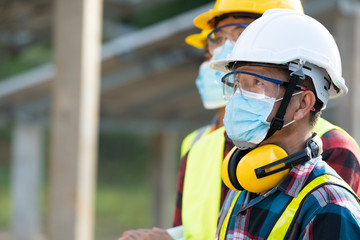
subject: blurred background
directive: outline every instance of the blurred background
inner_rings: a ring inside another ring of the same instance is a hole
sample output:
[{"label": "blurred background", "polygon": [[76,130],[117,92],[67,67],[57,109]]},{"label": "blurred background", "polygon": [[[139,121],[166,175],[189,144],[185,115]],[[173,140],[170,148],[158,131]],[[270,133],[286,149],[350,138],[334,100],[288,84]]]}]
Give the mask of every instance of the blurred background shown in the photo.
[{"label": "blurred background", "polygon": [[[102,44],[100,98],[97,163],[94,239],[117,239],[125,229],[157,227],[171,228],[175,199],[181,140],[190,132],[210,121],[215,112],[204,109],[195,85],[195,81],[203,52],[185,44],[184,39],[190,34],[200,32],[191,24],[194,17],[212,8],[214,2],[206,0],[104,0],[102,14]],[[51,87],[57,72],[53,64],[54,52],[55,0],[0,0],[0,239],[47,239],[48,218],[51,205],[49,195],[51,128],[52,94]],[[360,143],[359,77],[360,71],[360,0],[302,0],[305,12],[323,23],[336,38],[343,61],[343,74],[349,89],[349,95],[337,101],[331,101],[324,113],[326,119],[344,128]],[[23,216],[32,221],[31,226],[24,227],[23,231],[28,230],[27,237],[17,238],[15,233]],[[34,182],[21,183],[21,176],[31,175]],[[28,189],[29,194],[13,194],[21,189]],[[26,152],[26,147],[31,148],[30,155]]]}]

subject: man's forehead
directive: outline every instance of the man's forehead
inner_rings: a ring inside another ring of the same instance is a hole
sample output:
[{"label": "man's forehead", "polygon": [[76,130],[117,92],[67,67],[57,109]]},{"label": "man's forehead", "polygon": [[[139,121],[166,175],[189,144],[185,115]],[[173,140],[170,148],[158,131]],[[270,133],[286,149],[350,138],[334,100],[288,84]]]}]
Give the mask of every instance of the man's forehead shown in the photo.
[{"label": "man's forehead", "polygon": [[224,19],[219,21],[216,27],[220,27],[224,25],[235,23],[248,24],[252,23],[255,19],[247,17],[243,17],[235,18],[231,16],[228,17]]},{"label": "man's forehead", "polygon": [[247,71],[254,72],[252,71],[259,73],[266,73],[274,71],[276,71],[276,69],[268,67],[262,66],[254,66],[244,65],[246,66],[241,66],[236,69],[236,71]]},{"label": "man's forehead", "polygon": [[282,77],[286,78],[286,73],[282,69],[273,67],[261,66],[255,66],[243,65],[245,66],[241,66],[234,70],[239,71],[244,71],[254,73],[265,76],[272,76],[270,77],[279,76],[284,76]]}]

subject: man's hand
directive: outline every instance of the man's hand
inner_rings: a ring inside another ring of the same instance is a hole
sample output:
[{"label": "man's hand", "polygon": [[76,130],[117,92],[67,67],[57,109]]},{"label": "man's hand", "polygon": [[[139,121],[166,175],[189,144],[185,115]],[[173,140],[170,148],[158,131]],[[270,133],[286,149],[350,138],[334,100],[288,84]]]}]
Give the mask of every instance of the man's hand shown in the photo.
[{"label": "man's hand", "polygon": [[124,232],[120,238],[117,240],[173,240],[173,238],[168,234],[166,230],[160,229],[155,227],[151,229],[143,229],[131,230]]}]

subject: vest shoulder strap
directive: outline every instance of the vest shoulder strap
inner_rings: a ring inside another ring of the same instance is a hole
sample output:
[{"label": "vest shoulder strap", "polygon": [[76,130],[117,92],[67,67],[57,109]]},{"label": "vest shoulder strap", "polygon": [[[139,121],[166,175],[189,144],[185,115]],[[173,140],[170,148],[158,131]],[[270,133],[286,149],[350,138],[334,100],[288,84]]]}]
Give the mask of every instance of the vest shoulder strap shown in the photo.
[{"label": "vest shoulder strap", "polygon": [[192,132],[185,137],[181,145],[181,158],[187,153],[197,140],[198,140],[205,134],[209,133],[211,126],[210,125],[206,125]]},{"label": "vest shoulder strap", "polygon": [[309,193],[315,190],[319,187],[326,183],[334,184],[342,187],[346,189],[354,195],[359,203],[359,200],[357,196],[346,182],[339,178],[331,175],[321,175],[313,180],[303,188],[300,192],[297,197],[293,198],[287,206],[278,220],[275,224],[270,233],[267,239],[284,239],[289,228],[299,208],[303,201]]},{"label": "vest shoulder strap", "polygon": [[319,118],[313,130],[316,133],[321,137],[327,132],[333,130],[337,130],[347,136],[356,147],[359,152],[360,152],[360,148],[359,146],[353,137],[352,137],[343,129],[338,126],[337,126],[322,118]]},{"label": "vest shoulder strap", "polygon": [[226,232],[228,227],[229,221],[233,211],[235,204],[236,203],[238,198],[240,195],[241,191],[239,191],[234,198],[231,204],[227,213],[221,226],[218,239],[220,240],[224,240],[226,235]]},{"label": "vest shoulder strap", "polygon": [[337,126],[320,117],[316,123],[313,130],[314,130],[315,133],[321,137],[327,132],[331,130],[338,129],[339,131],[340,127]]}]

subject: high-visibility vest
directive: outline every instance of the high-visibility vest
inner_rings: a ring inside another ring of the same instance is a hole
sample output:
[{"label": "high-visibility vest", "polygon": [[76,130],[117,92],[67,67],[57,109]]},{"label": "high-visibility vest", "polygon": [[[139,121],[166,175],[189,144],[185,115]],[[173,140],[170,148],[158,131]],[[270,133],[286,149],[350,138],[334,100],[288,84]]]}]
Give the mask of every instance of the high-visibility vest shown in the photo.
[{"label": "high-visibility vest", "polygon": [[319,118],[313,130],[318,135],[321,137],[327,132],[333,130],[337,130],[341,132],[349,138],[353,143],[356,147],[359,152],[360,152],[360,148],[356,141],[343,129],[333,124],[322,118]]},{"label": "high-visibility vest", "polygon": [[183,141],[182,141],[180,154],[181,158],[184,156],[195,143],[198,140],[203,136],[209,133],[211,129],[211,125],[206,125],[192,132],[185,137]]},{"label": "high-visibility vest", "polygon": [[302,189],[296,198],[293,198],[284,211],[272,229],[267,239],[284,239],[289,228],[300,205],[305,197],[311,192],[315,190],[325,184],[331,184],[340,186],[344,188],[350,192],[357,200],[359,203],[359,200],[356,194],[352,189],[345,181],[340,178],[330,175],[321,175],[313,180]]},{"label": "high-visibility vest", "polygon": [[196,142],[190,150],[188,156],[186,169],[185,173],[182,204],[182,220],[184,228],[184,236],[186,240],[195,239],[213,239],[216,233],[217,225],[217,220],[220,209],[221,185],[221,167],[224,156],[224,144],[225,146],[224,126],[210,133],[209,133]]},{"label": "high-visibility vest", "polygon": [[[266,239],[272,239],[276,240],[285,238],[289,228],[300,206],[305,198],[309,193],[326,184],[331,184],[340,186],[348,190],[356,198],[358,202],[360,201],[357,196],[346,182],[339,178],[331,175],[320,175],[314,179],[309,183],[299,192],[298,196],[292,199],[287,206],[277,221],[274,225],[269,235]],[[238,192],[235,196],[225,217],[219,232],[219,240],[224,240],[226,235],[227,228],[235,205],[238,198],[241,192]]]}]

